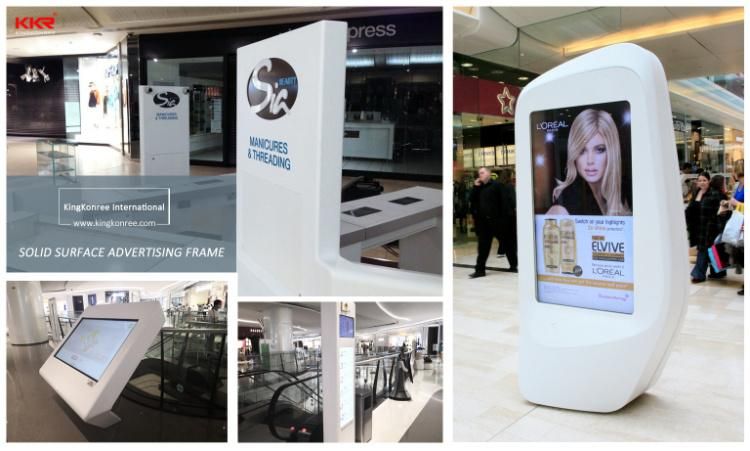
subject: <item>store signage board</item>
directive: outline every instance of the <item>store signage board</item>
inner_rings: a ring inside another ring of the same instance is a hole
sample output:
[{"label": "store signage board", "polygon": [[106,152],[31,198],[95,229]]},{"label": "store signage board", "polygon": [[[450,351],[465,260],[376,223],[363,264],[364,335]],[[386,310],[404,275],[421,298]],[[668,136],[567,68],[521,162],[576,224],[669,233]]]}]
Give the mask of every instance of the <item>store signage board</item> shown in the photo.
[{"label": "store signage board", "polygon": [[87,308],[79,318],[74,328],[53,352],[39,371],[40,375],[61,397],[84,422],[103,428],[108,427],[120,421],[111,409],[157,335],[164,321],[161,306],[158,302],[140,302],[123,304],[103,304]]},{"label": "store signage board", "polygon": [[341,183],[343,156],[344,98],[347,26],[344,22],[322,21],[237,49],[237,208],[238,220],[237,243],[237,266],[240,295],[284,295],[383,294],[428,295],[441,293],[441,278],[416,272],[352,263],[340,257]]},{"label": "store signage board", "polygon": [[570,61],[538,77],[523,90],[518,102],[516,122],[518,225],[519,242],[535,243],[519,250],[519,288],[521,324],[519,386],[524,397],[534,403],[569,409],[599,412],[616,411],[654,385],[660,374],[686,312],[688,261],[685,227],[667,84],[660,61],[651,53],[633,44],[620,44],[594,51]]},{"label": "store signage board", "polygon": [[159,86],[139,86],[139,111],[141,176],[189,176],[190,171],[189,106],[190,102],[189,89],[185,87]]}]

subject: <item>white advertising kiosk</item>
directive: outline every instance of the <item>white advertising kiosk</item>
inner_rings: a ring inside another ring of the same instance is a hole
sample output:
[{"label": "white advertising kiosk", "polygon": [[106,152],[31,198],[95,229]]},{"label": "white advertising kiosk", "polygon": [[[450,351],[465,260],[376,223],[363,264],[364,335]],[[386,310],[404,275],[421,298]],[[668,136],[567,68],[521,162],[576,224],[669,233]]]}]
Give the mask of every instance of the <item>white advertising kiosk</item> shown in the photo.
[{"label": "white advertising kiosk", "polygon": [[347,26],[344,22],[322,21],[237,49],[237,216],[237,266],[240,295],[439,295],[442,290],[442,277],[418,272],[365,265],[344,260],[340,255],[342,154],[345,103],[344,98]]},{"label": "white advertising kiosk", "polygon": [[538,77],[523,90],[517,104],[516,127],[518,198],[518,240],[535,245],[519,247],[519,287],[521,322],[519,385],[524,398],[534,403],[575,410],[609,412],[620,409],[657,381],[686,312],[688,261],[686,233],[667,84],[661,63],[653,54],[633,44],[620,44],[594,51],[563,64]]},{"label": "white advertising kiosk", "polygon": [[157,86],[139,86],[140,163],[142,176],[189,176],[190,149],[189,134],[189,89],[185,87]]},{"label": "white advertising kiosk", "polygon": [[322,360],[322,389],[324,405],[331,407],[323,409],[323,419],[324,441],[337,443],[348,442],[355,443],[355,365],[356,305],[352,302],[321,302],[321,350],[323,354],[332,357]]},{"label": "white advertising kiosk", "polygon": [[140,302],[136,303],[100,305],[87,308],[65,340],[60,343],[39,371],[41,376],[80,417],[84,422],[103,428],[111,426],[120,421],[111,409],[157,335],[164,321],[160,302]]}]

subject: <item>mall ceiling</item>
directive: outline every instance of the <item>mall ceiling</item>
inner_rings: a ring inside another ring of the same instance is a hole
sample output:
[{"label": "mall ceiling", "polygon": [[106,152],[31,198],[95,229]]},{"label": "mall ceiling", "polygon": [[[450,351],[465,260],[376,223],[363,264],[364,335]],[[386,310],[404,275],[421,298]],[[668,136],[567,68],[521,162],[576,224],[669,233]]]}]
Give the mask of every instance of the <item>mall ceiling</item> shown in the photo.
[{"label": "mall ceiling", "polygon": [[[442,317],[442,302],[384,302],[380,304],[389,312],[384,311],[374,302],[357,302],[356,307],[356,327],[358,332],[376,330],[384,327],[388,328],[402,326],[407,327],[412,324],[418,323]],[[239,319],[244,320],[256,321],[271,309],[282,307],[292,309],[292,319],[296,334],[300,336],[320,336],[320,303],[264,303],[260,302],[246,303],[240,302],[238,310]],[[248,323],[240,323],[240,326],[253,326]]]},{"label": "mall ceiling", "polygon": [[[265,315],[269,315],[271,310],[279,308],[287,308],[291,309],[293,326],[295,326],[295,334],[301,337],[308,336],[320,336],[320,303],[315,302],[305,303],[279,303],[257,302],[240,302],[238,309],[238,319],[248,321],[256,321],[260,322]],[[257,326],[257,324],[239,322],[239,327],[250,327]]]},{"label": "mall ceiling", "polygon": [[[372,8],[329,7],[114,7],[8,7],[7,12],[7,56],[16,57],[45,56],[50,54],[50,49],[54,49],[54,55],[101,54],[111,49],[129,33],[137,34],[179,32],[264,25],[340,18],[365,17],[373,15],[402,14],[418,11],[433,10],[437,8],[394,8],[390,7]],[[36,30],[16,29],[16,18],[55,16],[54,30]]]},{"label": "mall ceiling", "polygon": [[438,302],[383,302],[379,304],[389,312],[384,312],[378,304],[374,302],[360,302],[356,304],[356,327],[358,332],[365,331],[373,331],[382,327],[405,326],[426,321],[443,318],[442,303]]},{"label": "mall ceiling", "polygon": [[[598,44],[594,41],[619,34],[653,52],[659,57],[670,80],[718,74],[744,72],[743,24],[741,8],[679,7],[608,7],[600,8],[480,7],[480,16],[492,25],[478,28],[471,21],[471,16],[455,11],[454,51],[491,62],[535,73],[542,73],[586,51],[584,44]],[[721,25],[705,25],[708,23],[721,23]]]},{"label": "mall ceiling", "polygon": [[98,291],[114,289],[137,289],[142,291],[151,293],[162,292],[171,292],[182,291],[197,283],[193,282],[148,281],[98,281],[94,282],[68,281],[41,281],[42,292],[46,294],[55,293],[91,291]]}]

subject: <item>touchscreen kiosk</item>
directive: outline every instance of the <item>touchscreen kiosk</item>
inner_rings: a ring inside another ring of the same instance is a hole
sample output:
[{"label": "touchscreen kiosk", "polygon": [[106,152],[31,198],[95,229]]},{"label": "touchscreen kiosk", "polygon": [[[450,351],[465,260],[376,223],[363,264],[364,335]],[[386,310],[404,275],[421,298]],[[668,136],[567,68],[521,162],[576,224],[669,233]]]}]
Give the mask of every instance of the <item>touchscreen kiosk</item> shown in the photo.
[{"label": "touchscreen kiosk", "polygon": [[89,307],[85,310],[73,329],[40,369],[40,375],[85,422],[104,428],[117,423],[120,419],[110,410],[158,333],[164,320],[160,304],[156,301],[124,304],[106,304]]},{"label": "touchscreen kiosk", "polygon": [[518,100],[516,116],[518,239],[534,245],[519,248],[519,288],[521,324],[519,385],[523,396],[531,402],[563,408],[606,413],[621,408],[656,383],[686,311],[688,262],[687,243],[667,84],[661,62],[651,53],[633,44],[619,44],[588,53],[550,70],[525,87]]},{"label": "touchscreen kiosk", "polygon": [[[240,295],[439,295],[442,291],[442,278],[436,275],[351,262],[341,257],[341,198],[344,124],[347,26],[345,22],[321,21],[237,49],[237,268]],[[359,209],[349,214],[362,217],[373,210]]]}]

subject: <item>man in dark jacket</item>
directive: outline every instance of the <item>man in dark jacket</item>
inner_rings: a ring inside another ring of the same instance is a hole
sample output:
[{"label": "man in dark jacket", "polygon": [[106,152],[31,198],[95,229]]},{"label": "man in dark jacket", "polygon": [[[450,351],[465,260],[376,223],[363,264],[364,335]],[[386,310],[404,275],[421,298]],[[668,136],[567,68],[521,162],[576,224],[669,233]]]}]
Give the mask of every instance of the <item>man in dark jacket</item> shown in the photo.
[{"label": "man in dark jacket", "polygon": [[468,277],[473,278],[482,277],[486,275],[485,271],[486,263],[491,248],[493,237],[500,237],[501,227],[503,189],[502,184],[491,179],[491,173],[487,168],[483,167],[478,170],[479,177],[475,180],[470,199],[471,210],[474,220],[478,242],[478,254],[474,272]]},{"label": "man in dark jacket", "polygon": [[502,189],[501,204],[500,231],[499,229],[500,238],[503,242],[503,246],[508,260],[511,272],[517,272],[518,259],[517,254],[516,206],[516,195],[515,188],[512,183],[512,172],[504,168],[499,177]]}]

